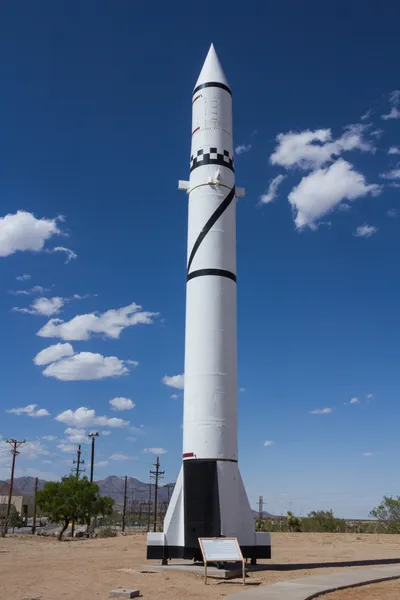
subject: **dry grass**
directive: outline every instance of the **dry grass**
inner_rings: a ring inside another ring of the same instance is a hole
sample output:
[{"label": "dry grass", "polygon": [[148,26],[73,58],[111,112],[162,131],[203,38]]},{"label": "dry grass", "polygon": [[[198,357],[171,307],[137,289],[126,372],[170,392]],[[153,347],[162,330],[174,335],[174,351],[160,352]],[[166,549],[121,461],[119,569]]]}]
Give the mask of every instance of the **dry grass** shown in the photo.
[{"label": "dry grass", "polygon": [[[77,540],[60,543],[54,540],[41,537],[19,536],[0,539],[0,600],[22,600],[29,598],[44,600],[80,600],[107,599],[109,590],[119,587],[133,588],[138,586],[146,600],[166,600],[209,599],[218,600],[242,588],[238,582],[220,582],[210,579],[210,585],[204,586],[203,577],[175,572],[152,574],[140,574],[140,566],[144,563],[146,539],[144,533],[109,539]],[[262,561],[268,566],[268,570],[250,573],[249,584],[266,584],[282,580],[333,572],[350,568],[361,568],[357,561],[374,561],[378,567],[380,561],[397,558],[400,564],[400,536],[340,534],[307,534],[273,533],[272,538],[273,561]],[[331,600],[360,600],[361,596],[340,596],[336,598],[332,595]],[[362,595],[363,600],[376,600],[374,596]],[[360,590],[349,590],[340,594],[355,594]],[[400,584],[387,583],[381,585],[396,587]]]}]

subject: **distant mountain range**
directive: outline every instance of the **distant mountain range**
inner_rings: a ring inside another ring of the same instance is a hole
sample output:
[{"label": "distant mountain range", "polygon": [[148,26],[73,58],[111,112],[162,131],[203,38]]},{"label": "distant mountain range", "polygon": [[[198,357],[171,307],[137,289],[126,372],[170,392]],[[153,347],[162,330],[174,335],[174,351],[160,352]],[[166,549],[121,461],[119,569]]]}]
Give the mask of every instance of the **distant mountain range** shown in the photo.
[{"label": "distant mountain range", "polygon": [[[116,476],[110,476],[102,480],[96,481],[102,496],[108,496],[114,499],[117,504],[122,505],[124,500],[124,478]],[[127,499],[137,501],[148,501],[149,497],[149,484],[142,482],[135,478],[127,478]],[[33,495],[35,487],[35,477],[20,477],[14,479],[13,495]],[[175,483],[159,486],[158,493],[158,503],[168,502],[168,498],[172,495]],[[5,481],[0,481],[0,495],[4,495],[8,494],[9,486],[9,480]],[[38,490],[43,489],[46,481],[39,478],[38,483]],[[152,500],[154,497],[154,484],[152,484]]]},{"label": "distant mountain range", "polygon": [[[96,481],[102,496],[108,496],[114,499],[115,503],[119,505],[123,505],[124,499],[124,478],[116,476],[110,476],[102,480]],[[135,478],[127,478],[127,498],[128,502],[135,501],[149,501],[149,484],[141,481]],[[14,479],[14,485],[13,494],[33,496],[35,487],[35,477],[20,477]],[[158,501],[160,504],[166,502],[172,494],[175,483],[171,483],[159,487],[158,492]],[[4,495],[8,494],[9,484],[9,480],[5,481],[0,481],[0,495]],[[38,483],[38,490],[43,489],[46,481],[39,478]],[[273,517],[270,513],[263,511],[262,516],[264,518]],[[152,502],[154,499],[154,484],[152,484]],[[258,512],[253,510],[254,516],[258,516]]]}]

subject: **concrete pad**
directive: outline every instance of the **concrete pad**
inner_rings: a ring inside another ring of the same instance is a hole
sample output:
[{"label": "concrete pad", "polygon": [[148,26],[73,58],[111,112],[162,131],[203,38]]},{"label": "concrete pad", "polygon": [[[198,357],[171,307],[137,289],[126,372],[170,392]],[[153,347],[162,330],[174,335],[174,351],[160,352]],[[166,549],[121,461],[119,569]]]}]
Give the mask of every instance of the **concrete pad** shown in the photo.
[{"label": "concrete pad", "polygon": [[400,566],[387,567],[357,570],[348,569],[343,571],[330,574],[284,581],[243,592],[239,592],[228,596],[228,600],[309,600],[323,594],[345,588],[356,587],[367,584],[393,579],[400,579]]},{"label": "concrete pad", "polygon": [[132,598],[139,597],[140,595],[140,590],[138,589],[128,589],[118,588],[118,589],[110,591],[109,593],[109,597],[111,598],[115,597],[126,598]]},{"label": "concrete pad", "polygon": [[[155,573],[176,571],[203,576],[204,576],[204,565],[201,563],[188,562],[186,563],[175,563],[171,562],[167,565],[153,564],[143,565],[140,569],[140,573]],[[242,568],[240,564],[239,568],[234,562],[231,566],[221,569],[211,566],[207,566],[207,577],[210,578],[227,580],[238,577],[242,577]]]}]

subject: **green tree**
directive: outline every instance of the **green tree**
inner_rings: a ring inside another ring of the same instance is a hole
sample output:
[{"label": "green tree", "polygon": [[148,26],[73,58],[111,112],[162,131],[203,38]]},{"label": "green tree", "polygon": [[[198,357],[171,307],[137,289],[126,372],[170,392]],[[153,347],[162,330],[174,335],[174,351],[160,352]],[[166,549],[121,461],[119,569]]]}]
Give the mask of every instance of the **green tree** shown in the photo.
[{"label": "green tree", "polygon": [[110,498],[100,496],[97,484],[90,482],[85,476],[81,479],[77,479],[75,475],[64,476],[59,482],[48,482],[41,491],[37,492],[37,505],[49,518],[52,523],[63,523],[57,540],[61,540],[64,533],[68,527],[69,523],[73,520],[77,523],[86,524],[90,523],[90,517],[100,514],[105,517],[112,512],[112,508],[114,501]]},{"label": "green tree", "polygon": [[380,526],[386,533],[400,533],[400,496],[393,498],[384,496],[384,497],[380,505],[371,510],[370,516],[378,520]]},{"label": "green tree", "polygon": [[19,528],[18,529],[24,525],[24,522],[20,514],[14,505],[11,505],[9,520],[9,524],[12,529],[14,534],[15,527]]},{"label": "green tree", "polygon": [[288,511],[287,515],[287,519],[288,527],[289,532],[301,532],[301,522],[299,518],[294,516],[292,512]]},{"label": "green tree", "polygon": [[326,532],[334,532],[339,530],[344,530],[345,522],[344,520],[335,518],[332,510],[327,511],[313,511],[308,514],[309,524],[311,527],[311,531]]}]

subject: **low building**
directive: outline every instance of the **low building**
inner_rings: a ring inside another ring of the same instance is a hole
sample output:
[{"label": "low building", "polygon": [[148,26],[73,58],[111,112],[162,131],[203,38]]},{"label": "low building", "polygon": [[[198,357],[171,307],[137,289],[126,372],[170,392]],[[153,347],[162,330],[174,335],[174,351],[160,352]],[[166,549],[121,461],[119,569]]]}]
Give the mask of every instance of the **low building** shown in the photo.
[{"label": "low building", "polygon": [[[12,494],[11,503],[15,508],[21,516],[25,524],[27,523],[28,516],[32,516],[33,512],[34,500],[32,496],[18,494],[18,491],[14,496]],[[6,490],[0,490],[0,519],[5,517],[7,512],[8,500],[8,493],[6,494],[3,492]]]}]

